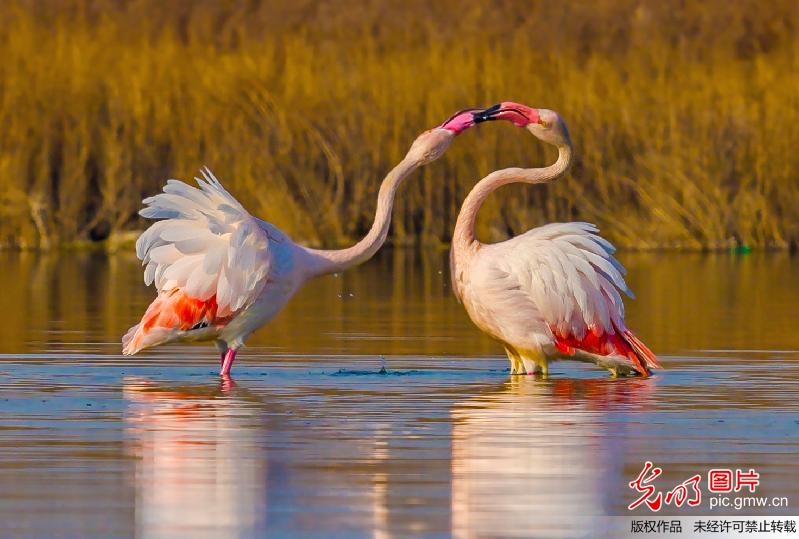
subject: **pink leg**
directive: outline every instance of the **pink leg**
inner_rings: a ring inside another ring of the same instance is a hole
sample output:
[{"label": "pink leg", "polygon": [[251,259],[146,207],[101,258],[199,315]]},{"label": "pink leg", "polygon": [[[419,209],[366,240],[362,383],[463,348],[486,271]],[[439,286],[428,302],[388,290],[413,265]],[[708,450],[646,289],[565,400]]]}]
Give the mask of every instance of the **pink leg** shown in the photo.
[{"label": "pink leg", "polygon": [[224,365],[225,355],[226,357],[226,352],[220,355],[220,368]]},{"label": "pink leg", "polygon": [[220,376],[229,376],[230,371],[236,354],[236,350],[231,348],[226,351],[224,355],[220,372]]}]

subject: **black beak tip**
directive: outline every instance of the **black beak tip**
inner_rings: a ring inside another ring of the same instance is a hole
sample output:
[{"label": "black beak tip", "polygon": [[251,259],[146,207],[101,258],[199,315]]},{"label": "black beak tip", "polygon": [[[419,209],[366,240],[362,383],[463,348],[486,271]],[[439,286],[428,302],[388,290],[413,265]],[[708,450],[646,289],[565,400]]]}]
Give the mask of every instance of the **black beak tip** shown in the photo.
[{"label": "black beak tip", "polygon": [[500,112],[501,104],[498,103],[488,108],[478,112],[473,113],[473,119],[475,124],[487,121],[495,120],[495,115]]}]

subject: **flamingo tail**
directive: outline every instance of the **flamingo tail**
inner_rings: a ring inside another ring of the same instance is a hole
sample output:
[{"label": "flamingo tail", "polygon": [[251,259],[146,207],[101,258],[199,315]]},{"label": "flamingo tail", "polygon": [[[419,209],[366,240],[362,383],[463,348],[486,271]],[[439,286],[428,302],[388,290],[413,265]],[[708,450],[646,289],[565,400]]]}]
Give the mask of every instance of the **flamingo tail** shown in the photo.
[{"label": "flamingo tail", "polygon": [[178,288],[158,295],[150,305],[139,323],[130,328],[122,338],[123,355],[132,355],[144,349],[189,336],[194,337],[195,332],[200,339],[213,338],[217,326],[227,321],[216,318],[217,307],[215,295],[205,301],[191,298]]},{"label": "flamingo tail", "polygon": [[629,330],[625,329],[622,333],[624,340],[628,343],[645,367],[652,369],[661,369],[663,368],[652,351],[639,339]]},{"label": "flamingo tail", "polygon": [[148,330],[144,330],[141,323],[139,323],[129,329],[122,339],[123,351],[123,355],[133,355],[144,349],[156,346],[174,340],[179,332],[177,330],[166,328],[152,328]]},{"label": "flamingo tail", "polygon": [[580,339],[572,335],[559,335],[554,327],[553,331],[555,338],[555,345],[560,352],[568,356],[574,356],[576,349],[600,356],[607,356],[616,355],[628,359],[634,369],[643,376],[648,376],[651,369],[662,368],[653,352],[630,331],[626,328],[620,329],[614,325],[614,333],[589,331]]}]

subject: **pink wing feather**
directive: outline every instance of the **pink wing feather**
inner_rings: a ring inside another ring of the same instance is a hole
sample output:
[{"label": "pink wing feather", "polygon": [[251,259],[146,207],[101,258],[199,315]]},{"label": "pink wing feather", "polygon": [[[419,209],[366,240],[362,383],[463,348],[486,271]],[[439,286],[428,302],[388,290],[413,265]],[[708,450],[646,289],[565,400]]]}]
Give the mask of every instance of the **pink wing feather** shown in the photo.
[{"label": "pink wing feather", "polygon": [[629,358],[636,370],[645,376],[650,368],[660,368],[655,355],[624,326],[624,305],[620,292],[633,296],[624,280],[625,268],[613,257],[614,247],[599,235],[594,224],[576,222],[548,224],[501,243],[482,247],[485,255],[472,278],[486,304],[492,306],[490,315],[498,319],[495,327],[508,335],[535,334],[539,340],[546,338],[563,354],[570,355],[577,349],[600,355],[619,355]]},{"label": "pink wing feather", "polygon": [[123,339],[123,354],[133,354],[144,348],[170,340],[177,332],[185,331],[202,322],[219,325],[250,305],[260,294],[266,282],[272,263],[268,235],[263,229],[260,221],[251,216],[243,207],[221,184],[208,168],[201,170],[203,178],[196,178],[199,188],[192,187],[178,180],[169,180],[161,193],[144,200],[145,207],[139,212],[143,217],[162,220],[153,224],[140,236],[136,244],[137,256],[143,261],[145,285],[155,284],[159,294],[138,324],[130,329]]}]

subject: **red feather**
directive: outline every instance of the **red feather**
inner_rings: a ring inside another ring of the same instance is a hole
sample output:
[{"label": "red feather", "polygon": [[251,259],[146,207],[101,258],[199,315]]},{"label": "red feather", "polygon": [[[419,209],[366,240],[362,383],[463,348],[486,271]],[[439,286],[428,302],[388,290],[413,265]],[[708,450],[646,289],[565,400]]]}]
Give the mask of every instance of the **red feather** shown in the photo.
[{"label": "red feather", "polygon": [[210,325],[216,322],[217,305],[216,297],[212,296],[206,300],[200,300],[187,296],[181,289],[174,289],[169,294],[157,297],[148,308],[143,317],[141,323],[143,331],[146,332],[153,327],[187,330],[199,323],[205,321]]},{"label": "red feather", "polygon": [[651,368],[662,368],[656,357],[633,333],[626,329],[620,331],[614,327],[614,333],[592,328],[581,338],[568,334],[561,334],[553,326],[552,330],[555,337],[555,346],[562,354],[570,356],[579,350],[603,356],[617,355],[629,358],[635,370],[644,376],[649,376]]},{"label": "red feather", "polygon": [[200,327],[209,326],[224,326],[232,317],[219,317],[216,297],[212,296],[206,300],[201,300],[187,296],[181,289],[176,288],[166,293],[160,294],[150,305],[142,318],[140,323],[130,329],[123,338],[123,354],[133,354],[142,349],[167,341],[174,332],[190,330],[196,326]]}]

